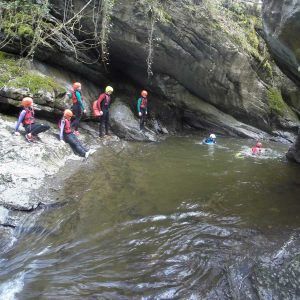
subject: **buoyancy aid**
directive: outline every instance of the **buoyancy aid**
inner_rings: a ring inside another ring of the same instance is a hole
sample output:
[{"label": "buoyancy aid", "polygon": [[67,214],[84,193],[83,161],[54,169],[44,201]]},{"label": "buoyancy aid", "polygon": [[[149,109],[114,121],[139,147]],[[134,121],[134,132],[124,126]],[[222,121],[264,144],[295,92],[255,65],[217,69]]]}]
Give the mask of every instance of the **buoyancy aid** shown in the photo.
[{"label": "buoyancy aid", "polygon": [[146,109],[147,107],[147,98],[146,97],[142,97],[142,99],[141,103],[140,108]]},{"label": "buoyancy aid", "polygon": [[67,134],[72,133],[71,124],[70,120],[66,119],[63,121],[65,121],[64,132],[65,133]]},{"label": "buoyancy aid", "polygon": [[76,92],[79,92],[81,95],[81,92],[77,90],[72,89],[71,92],[72,96],[72,100],[73,104],[76,104],[78,101],[76,94]]},{"label": "buoyancy aid", "polygon": [[[105,93],[103,94],[101,94],[98,99],[99,102],[101,100],[100,104],[101,110],[106,109],[108,109],[110,105],[111,98],[110,95],[109,95]],[[104,98],[103,97],[104,94]],[[101,99],[102,97],[103,99]]]},{"label": "buoyancy aid", "polygon": [[22,122],[24,126],[25,125],[30,125],[34,123],[35,121],[34,115],[34,111],[33,109],[25,108],[26,113]]},{"label": "buoyancy aid", "polygon": [[68,134],[71,133],[72,133],[71,125],[71,121],[65,118],[62,118],[58,123],[58,127],[61,128],[61,123],[63,120],[65,124],[64,125],[64,133]]}]

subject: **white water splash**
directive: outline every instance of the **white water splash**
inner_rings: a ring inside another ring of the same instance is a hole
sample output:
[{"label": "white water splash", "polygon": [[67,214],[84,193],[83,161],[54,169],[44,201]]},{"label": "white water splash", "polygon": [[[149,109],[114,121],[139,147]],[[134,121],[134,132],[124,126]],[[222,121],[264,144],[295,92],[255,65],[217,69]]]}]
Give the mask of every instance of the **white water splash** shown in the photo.
[{"label": "white water splash", "polygon": [[24,286],[24,279],[25,273],[24,271],[20,273],[13,279],[0,285],[0,300],[13,300],[18,299],[15,297],[17,293],[21,292]]}]

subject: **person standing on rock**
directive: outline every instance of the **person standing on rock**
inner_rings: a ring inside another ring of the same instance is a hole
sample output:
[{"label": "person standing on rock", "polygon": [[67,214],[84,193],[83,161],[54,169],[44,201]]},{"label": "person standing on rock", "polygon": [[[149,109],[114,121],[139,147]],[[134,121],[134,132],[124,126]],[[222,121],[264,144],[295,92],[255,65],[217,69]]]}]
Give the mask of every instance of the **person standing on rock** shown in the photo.
[{"label": "person standing on rock", "polygon": [[23,98],[21,103],[23,107],[23,109],[20,114],[16,125],[14,134],[16,135],[20,135],[19,131],[19,127],[22,122],[24,128],[26,132],[25,136],[28,142],[34,142],[37,137],[38,133],[44,132],[50,129],[49,125],[35,123],[34,111],[33,106],[33,99],[30,97],[27,97]]},{"label": "person standing on rock", "polygon": [[109,133],[108,129],[109,125],[109,110],[111,102],[111,95],[113,91],[113,89],[111,86],[107,86],[105,89],[105,93],[100,94],[100,95],[97,101],[97,106],[99,110],[100,114],[99,121],[99,137],[103,137],[103,124],[105,127],[105,135],[108,135]]},{"label": "person standing on rock", "polygon": [[90,154],[90,150],[87,150],[81,143],[78,139],[76,135],[72,132],[71,125],[71,119],[73,115],[72,111],[68,109],[67,108],[64,112],[63,117],[60,121],[59,124],[60,132],[59,136],[61,142],[65,142],[69,144],[71,147],[79,156],[87,158]]},{"label": "person standing on rock", "polygon": [[74,128],[74,133],[75,135],[79,135],[78,127],[79,127],[80,120],[82,116],[83,113],[86,113],[86,111],[83,104],[81,89],[81,83],[77,82],[76,81],[73,85],[73,88],[71,92],[72,102],[73,103],[72,107],[72,111],[75,117],[75,118],[71,124],[72,128]]},{"label": "person standing on rock", "polygon": [[148,93],[146,90],[142,90],[141,95],[142,96],[138,99],[137,106],[138,113],[140,120],[140,130],[144,130],[145,126],[146,118],[148,113],[147,109],[148,105],[148,98],[147,100]]}]

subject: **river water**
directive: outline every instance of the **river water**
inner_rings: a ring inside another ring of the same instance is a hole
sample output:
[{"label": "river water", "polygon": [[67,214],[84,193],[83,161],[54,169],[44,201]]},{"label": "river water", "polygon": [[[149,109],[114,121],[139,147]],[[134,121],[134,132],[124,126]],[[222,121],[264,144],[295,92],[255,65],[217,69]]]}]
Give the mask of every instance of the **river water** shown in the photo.
[{"label": "river water", "polygon": [[298,165],[286,162],[284,155],[289,146],[266,142],[267,151],[259,157],[246,156],[253,141],[229,138],[219,138],[216,146],[201,145],[197,136],[167,138],[164,142],[150,144],[132,143],[122,150],[117,147],[110,147],[95,153],[86,166],[64,182],[62,189],[52,195],[56,198],[68,202],[63,208],[45,211],[33,225],[30,215],[22,228],[16,230],[17,242],[0,256],[0,299],[215,299],[299,299],[300,273],[300,170]]}]

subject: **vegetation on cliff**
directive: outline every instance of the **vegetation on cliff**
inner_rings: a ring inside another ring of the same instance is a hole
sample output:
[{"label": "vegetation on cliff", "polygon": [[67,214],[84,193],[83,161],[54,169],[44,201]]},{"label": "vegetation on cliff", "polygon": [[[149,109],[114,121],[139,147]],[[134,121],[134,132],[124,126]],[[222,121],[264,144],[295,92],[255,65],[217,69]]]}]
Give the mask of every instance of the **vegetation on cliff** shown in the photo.
[{"label": "vegetation on cliff", "polygon": [[29,89],[30,93],[36,94],[40,91],[44,91],[49,92],[56,94],[61,94],[65,92],[65,89],[62,87],[51,78],[47,76],[43,76],[34,72],[27,70],[25,61],[20,60],[10,55],[0,52],[0,70],[1,68],[0,77],[0,89],[4,87],[23,88],[25,87]]}]

